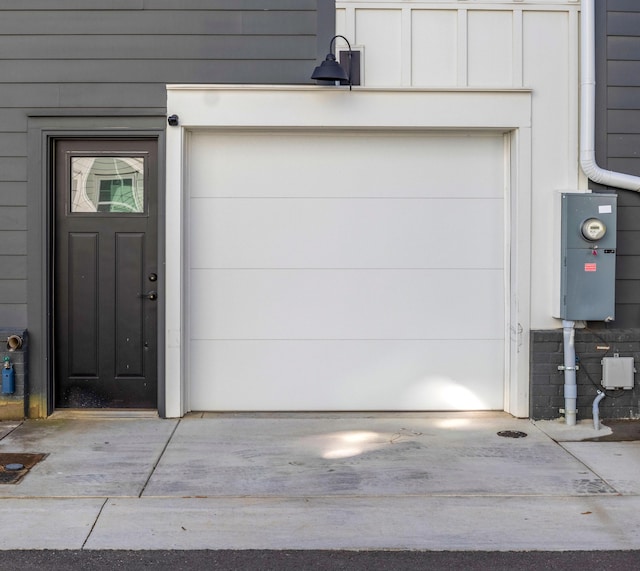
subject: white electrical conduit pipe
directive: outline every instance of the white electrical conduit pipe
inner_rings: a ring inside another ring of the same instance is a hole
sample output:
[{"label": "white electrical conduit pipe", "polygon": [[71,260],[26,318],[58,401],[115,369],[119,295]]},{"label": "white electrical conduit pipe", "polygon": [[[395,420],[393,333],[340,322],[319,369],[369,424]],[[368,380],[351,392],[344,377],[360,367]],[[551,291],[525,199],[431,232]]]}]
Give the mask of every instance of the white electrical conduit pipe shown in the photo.
[{"label": "white electrical conduit pipe", "polygon": [[565,421],[567,425],[572,426],[576,425],[577,411],[577,394],[576,371],[575,342],[574,344],[575,326],[575,321],[563,320],[564,360],[564,377]]},{"label": "white electrical conduit pipe", "polygon": [[598,390],[596,398],[594,400],[592,407],[592,412],[594,427],[595,431],[600,430],[599,407],[600,401],[607,395],[602,391]]},{"label": "white electrical conduit pipe", "polygon": [[640,177],[628,174],[606,170],[599,167],[596,162],[595,155],[595,67],[595,0],[581,0],[581,94],[580,159],[582,170],[589,179],[600,184],[638,192],[640,191]]}]

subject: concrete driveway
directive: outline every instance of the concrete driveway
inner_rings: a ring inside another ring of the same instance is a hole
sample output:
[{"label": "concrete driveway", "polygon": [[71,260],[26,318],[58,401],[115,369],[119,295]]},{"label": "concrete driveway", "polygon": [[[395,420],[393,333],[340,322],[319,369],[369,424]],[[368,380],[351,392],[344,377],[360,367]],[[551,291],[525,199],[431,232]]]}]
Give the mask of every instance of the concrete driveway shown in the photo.
[{"label": "concrete driveway", "polygon": [[46,453],[18,484],[0,484],[0,510],[12,523],[0,538],[0,549],[409,549],[442,550],[543,550],[640,549],[640,441],[589,441],[612,432],[605,427],[596,433],[588,422],[570,428],[559,422],[531,422],[500,413],[375,413],[367,414],[192,414],[183,419],[133,418],[66,418],[1,424],[0,453]]}]

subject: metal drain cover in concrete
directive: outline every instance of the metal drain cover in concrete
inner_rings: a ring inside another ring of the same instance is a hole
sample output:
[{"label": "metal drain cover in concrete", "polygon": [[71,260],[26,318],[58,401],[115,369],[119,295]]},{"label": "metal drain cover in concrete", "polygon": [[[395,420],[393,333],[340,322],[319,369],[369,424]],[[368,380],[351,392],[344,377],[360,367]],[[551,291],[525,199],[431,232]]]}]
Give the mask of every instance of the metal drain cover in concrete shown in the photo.
[{"label": "metal drain cover in concrete", "polygon": [[30,469],[47,456],[46,454],[34,453],[0,453],[0,484],[16,484],[20,482],[24,476],[28,473]]},{"label": "metal drain cover in concrete", "polygon": [[527,433],[519,431],[511,430],[504,430],[506,431],[501,431],[497,433],[498,436],[510,438],[522,438],[527,436]]}]

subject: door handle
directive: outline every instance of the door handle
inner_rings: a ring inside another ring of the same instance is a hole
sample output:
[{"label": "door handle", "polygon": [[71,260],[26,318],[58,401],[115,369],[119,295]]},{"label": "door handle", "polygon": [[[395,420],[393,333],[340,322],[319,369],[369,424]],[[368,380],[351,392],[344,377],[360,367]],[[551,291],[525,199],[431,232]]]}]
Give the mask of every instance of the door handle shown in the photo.
[{"label": "door handle", "polygon": [[140,294],[139,293],[137,297],[144,298],[151,300],[156,300],[158,296],[157,292],[155,291],[151,291],[146,293]]}]

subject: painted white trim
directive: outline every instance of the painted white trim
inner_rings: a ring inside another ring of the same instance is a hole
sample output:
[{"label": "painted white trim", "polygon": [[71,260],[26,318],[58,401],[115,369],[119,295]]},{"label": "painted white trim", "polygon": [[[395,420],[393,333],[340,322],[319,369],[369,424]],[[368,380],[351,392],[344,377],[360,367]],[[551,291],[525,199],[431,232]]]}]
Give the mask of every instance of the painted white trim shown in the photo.
[{"label": "painted white trim", "polygon": [[511,131],[511,157],[509,207],[508,217],[510,220],[507,246],[509,253],[509,286],[506,290],[508,297],[509,311],[507,315],[508,339],[507,352],[509,361],[506,369],[505,410],[517,417],[525,418],[529,416],[529,395],[530,385],[529,356],[531,320],[531,257],[532,223],[531,219],[532,205],[532,126],[523,126]]},{"label": "painted white trim", "polygon": [[458,10],[457,35],[458,50],[457,55],[457,85],[462,88],[468,85],[468,12],[466,8],[462,8]]},{"label": "painted white trim", "polygon": [[343,88],[306,86],[216,86],[172,85],[168,88],[168,115],[179,115],[180,126],[167,129],[166,271],[167,279],[166,337],[166,416],[180,416],[187,412],[184,394],[187,381],[185,373],[185,321],[187,314],[184,280],[185,257],[184,246],[184,198],[186,194],[185,142],[190,131],[200,129],[232,128],[271,129],[283,128],[360,130],[365,129],[476,130],[497,130],[509,134],[511,154],[508,243],[510,277],[507,290],[509,312],[507,341],[508,367],[506,373],[505,410],[516,416],[528,417],[530,295],[531,163],[531,92],[523,89],[385,89],[355,88],[351,91]]},{"label": "painted white trim", "polygon": [[[481,10],[498,10],[502,11],[514,8],[514,3],[518,3],[517,9],[521,9],[542,11],[565,10],[578,4],[581,0],[526,0],[526,4],[521,0],[495,0],[483,1],[475,0],[471,2],[467,0],[410,0],[411,8],[418,9],[466,9],[467,5],[470,9]],[[358,9],[370,9],[383,10],[398,9],[408,0],[336,0],[336,9],[342,9],[346,7]]]},{"label": "painted white trim", "polygon": [[[412,61],[413,57],[412,42],[412,9],[404,7],[401,11],[401,84],[404,88],[412,85]],[[361,85],[365,85],[365,81],[361,81]]]},{"label": "painted white trim", "polygon": [[177,127],[168,127],[166,147],[166,229],[165,262],[166,266],[165,305],[166,316],[165,327],[165,416],[169,418],[182,416],[186,411],[184,394],[185,386],[183,340],[185,328],[183,322],[184,288],[183,231],[184,193],[184,158],[185,130]]}]

